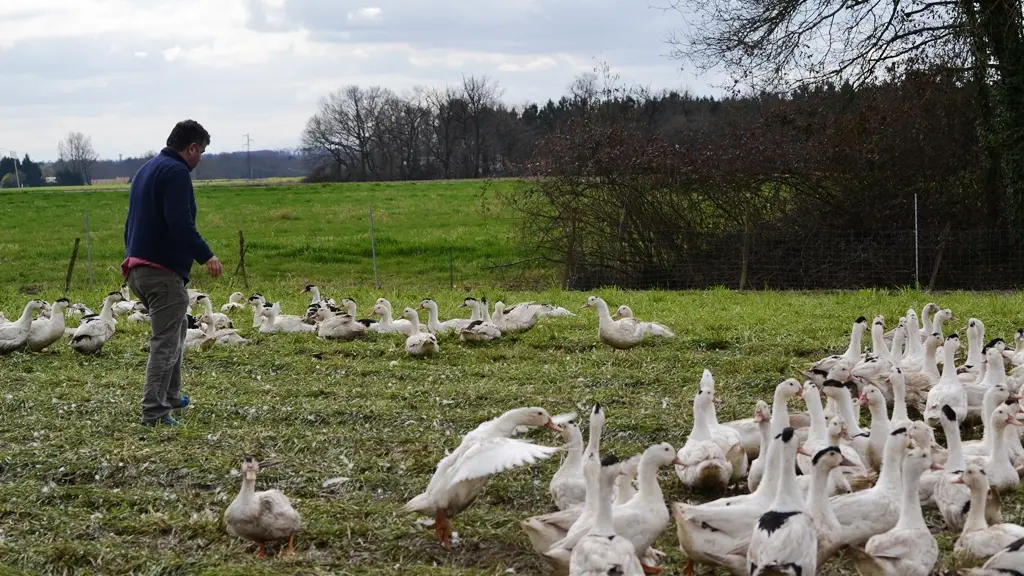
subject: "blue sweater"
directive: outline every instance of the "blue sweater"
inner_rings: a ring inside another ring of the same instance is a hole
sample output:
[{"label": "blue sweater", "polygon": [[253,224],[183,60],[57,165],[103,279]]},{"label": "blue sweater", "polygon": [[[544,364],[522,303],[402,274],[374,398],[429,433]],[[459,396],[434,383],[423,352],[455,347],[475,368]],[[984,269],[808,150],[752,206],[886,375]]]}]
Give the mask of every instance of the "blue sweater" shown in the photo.
[{"label": "blue sweater", "polygon": [[161,265],[175,272],[188,282],[193,260],[204,265],[214,254],[196,228],[195,221],[197,210],[189,167],[178,153],[169,148],[164,148],[160,153],[145,163],[133,177],[130,189],[129,206],[124,232],[126,251],[126,257],[136,257]]}]

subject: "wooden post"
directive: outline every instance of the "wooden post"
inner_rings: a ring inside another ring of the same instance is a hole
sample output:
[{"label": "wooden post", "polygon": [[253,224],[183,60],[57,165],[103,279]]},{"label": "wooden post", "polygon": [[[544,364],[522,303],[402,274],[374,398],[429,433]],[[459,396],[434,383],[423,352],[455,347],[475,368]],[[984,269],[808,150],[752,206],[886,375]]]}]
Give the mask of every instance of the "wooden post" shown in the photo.
[{"label": "wooden post", "polygon": [[749,215],[745,220],[744,232],[743,233],[741,253],[741,267],[739,285],[739,290],[743,290],[745,288],[747,281],[748,265],[752,230],[751,228]]},{"label": "wooden post", "polygon": [[88,211],[86,208],[85,213],[85,233],[86,239],[87,257],[90,289],[93,289],[94,280],[91,253],[91,246],[89,224],[89,218]]},{"label": "wooden post", "polygon": [[928,292],[933,291],[937,278],[944,249],[949,231],[950,231],[951,223],[947,222],[941,234],[936,254],[936,258],[928,287]]},{"label": "wooden post", "polygon": [[79,250],[80,238],[76,237],[74,243],[73,251],[69,263],[66,275],[64,294],[65,298],[69,293],[70,285],[75,264]]},{"label": "wooden post", "polygon": [[240,245],[239,252],[239,262],[236,268],[235,275],[241,274],[245,289],[248,290],[249,288],[247,280],[247,276],[245,266],[245,259],[246,249],[243,231],[239,231],[239,241]]}]

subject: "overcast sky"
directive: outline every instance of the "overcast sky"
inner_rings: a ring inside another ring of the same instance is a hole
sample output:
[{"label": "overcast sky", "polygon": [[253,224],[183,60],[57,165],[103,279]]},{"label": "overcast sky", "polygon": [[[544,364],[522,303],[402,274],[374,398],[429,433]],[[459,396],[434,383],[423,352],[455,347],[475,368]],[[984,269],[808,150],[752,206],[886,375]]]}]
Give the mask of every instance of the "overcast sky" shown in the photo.
[{"label": "overcast sky", "polygon": [[648,7],[658,0],[4,0],[0,2],[0,155],[28,153],[39,160],[54,160],[58,141],[70,130],[87,133],[101,157],[130,156],[161,148],[173,123],[189,116],[201,122],[212,134],[211,153],[242,149],[247,131],[256,149],[297,146],[301,130],[322,96],[347,84],[382,85],[399,92],[417,85],[459,83],[463,74],[485,75],[498,82],[510,104],[560,97],[573,77],[606,60],[623,79],[658,87],[685,88],[700,94],[717,94],[721,78],[693,75],[667,56],[666,38],[683,23],[677,14]]}]

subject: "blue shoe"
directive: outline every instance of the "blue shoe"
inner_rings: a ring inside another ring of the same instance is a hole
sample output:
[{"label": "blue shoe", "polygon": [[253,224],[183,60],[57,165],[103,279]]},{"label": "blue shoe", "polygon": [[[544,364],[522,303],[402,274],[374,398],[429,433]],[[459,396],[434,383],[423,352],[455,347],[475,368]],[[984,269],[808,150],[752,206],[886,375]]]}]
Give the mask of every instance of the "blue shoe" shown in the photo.
[{"label": "blue shoe", "polygon": [[154,427],[158,425],[163,425],[173,427],[179,426],[178,421],[174,419],[169,416],[165,416],[161,418],[154,421],[142,422],[142,426]]},{"label": "blue shoe", "polygon": [[175,409],[183,409],[190,405],[190,397],[186,394],[181,394],[179,403],[171,408]]}]

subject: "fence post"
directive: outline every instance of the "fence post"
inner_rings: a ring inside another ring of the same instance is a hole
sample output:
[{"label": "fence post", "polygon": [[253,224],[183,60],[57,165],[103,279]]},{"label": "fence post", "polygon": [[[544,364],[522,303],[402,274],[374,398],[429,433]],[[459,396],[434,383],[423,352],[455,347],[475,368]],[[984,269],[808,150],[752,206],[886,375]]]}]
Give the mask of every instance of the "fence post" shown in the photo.
[{"label": "fence post", "polygon": [[752,231],[751,228],[749,216],[745,220],[744,232],[743,233],[741,255],[741,269],[739,285],[739,290],[743,290],[746,287],[748,267],[751,236]]},{"label": "fence post", "polygon": [[91,249],[90,230],[88,208],[85,211],[85,230],[87,254],[89,281],[90,289],[93,289],[94,280],[91,253]]},{"label": "fence post", "polygon": [[379,289],[380,287],[378,279],[377,264],[375,249],[375,244],[374,229],[372,207],[370,203],[369,208],[370,236],[371,236],[371,253],[373,265],[374,279],[375,288]]},{"label": "fence post", "polygon": [[918,197],[916,192],[914,195],[914,241],[915,269],[914,273],[915,289],[920,289],[919,266],[919,235],[918,204]]},{"label": "fence post", "polygon": [[936,282],[942,257],[946,243],[948,234],[952,223],[947,222],[941,234],[937,250],[936,257],[928,288],[929,292],[933,290]]},{"label": "fence post", "polygon": [[64,294],[65,298],[69,293],[70,285],[75,264],[79,250],[80,238],[76,237],[74,243],[73,251],[69,263],[66,275]]},{"label": "fence post", "polygon": [[453,278],[453,249],[450,245],[449,250],[449,283],[451,288],[453,289],[455,288]]}]

